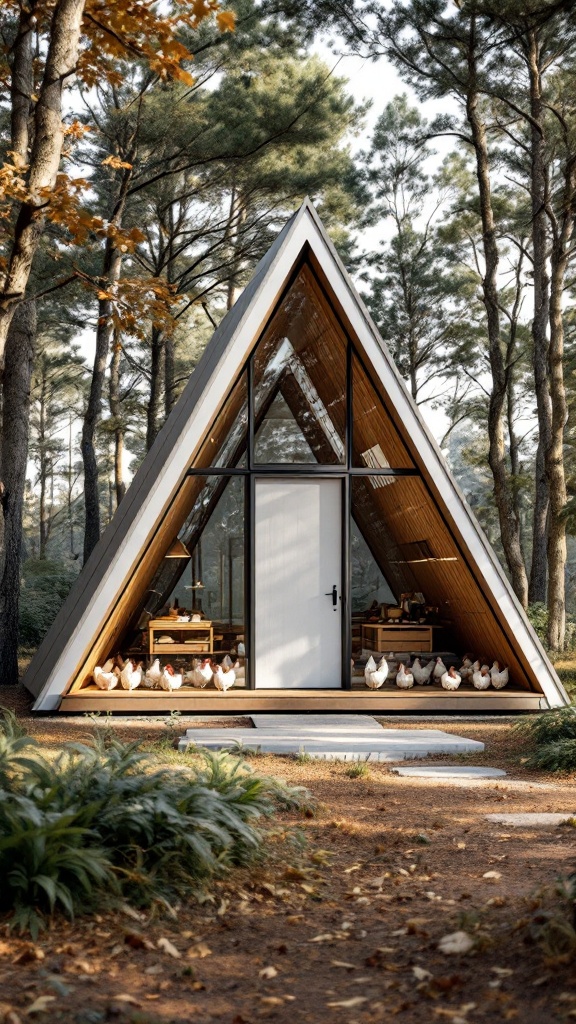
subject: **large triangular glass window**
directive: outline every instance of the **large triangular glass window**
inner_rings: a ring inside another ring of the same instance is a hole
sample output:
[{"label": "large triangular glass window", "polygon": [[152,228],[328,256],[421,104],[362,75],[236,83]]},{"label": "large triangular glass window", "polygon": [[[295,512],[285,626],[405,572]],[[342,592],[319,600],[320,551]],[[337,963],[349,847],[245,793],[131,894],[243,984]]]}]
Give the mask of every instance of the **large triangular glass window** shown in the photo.
[{"label": "large triangular glass window", "polygon": [[305,266],[300,272],[275,314],[257,348],[253,361],[255,437],[254,459],[256,464],[281,464],[316,463],[328,465],[344,465],[346,461],[346,339],[334,318],[324,306],[317,283],[309,267]]}]

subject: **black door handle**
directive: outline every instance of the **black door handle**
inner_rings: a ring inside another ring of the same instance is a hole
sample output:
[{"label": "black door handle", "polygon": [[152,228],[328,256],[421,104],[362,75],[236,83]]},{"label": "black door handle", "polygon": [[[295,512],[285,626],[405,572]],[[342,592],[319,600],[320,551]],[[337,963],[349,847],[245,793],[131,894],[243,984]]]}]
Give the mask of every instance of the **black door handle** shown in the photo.
[{"label": "black door handle", "polygon": [[326,592],[324,596],[332,596],[333,608],[335,611],[337,607],[338,594],[337,591],[337,587],[335,584],[330,592]]}]

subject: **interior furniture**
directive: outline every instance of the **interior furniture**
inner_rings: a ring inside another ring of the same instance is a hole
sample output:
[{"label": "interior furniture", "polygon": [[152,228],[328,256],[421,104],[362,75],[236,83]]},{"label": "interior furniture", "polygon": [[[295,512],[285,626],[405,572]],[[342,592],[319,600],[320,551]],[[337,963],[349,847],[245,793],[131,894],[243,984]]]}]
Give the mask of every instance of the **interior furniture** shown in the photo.
[{"label": "interior furniture", "polygon": [[391,625],[363,623],[362,628],[362,646],[379,653],[386,653],[391,651],[395,653],[410,652],[433,652],[433,632],[436,626],[413,624],[395,624]]},{"label": "interior furniture", "polygon": [[[151,619],[148,625],[149,655],[191,654],[200,653],[212,653],[214,637],[212,623],[208,620],[196,621],[178,621],[172,618]],[[164,635],[172,637],[174,643],[159,643],[159,638]]]}]

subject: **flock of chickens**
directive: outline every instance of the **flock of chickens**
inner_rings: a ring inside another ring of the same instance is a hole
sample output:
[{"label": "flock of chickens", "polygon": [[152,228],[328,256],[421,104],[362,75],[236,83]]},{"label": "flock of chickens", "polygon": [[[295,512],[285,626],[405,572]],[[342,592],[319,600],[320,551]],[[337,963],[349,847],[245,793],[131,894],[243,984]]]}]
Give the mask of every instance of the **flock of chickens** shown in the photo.
[{"label": "flock of chickens", "polygon": [[[234,663],[228,654],[218,663],[210,658],[194,659],[188,671],[176,671],[169,663],[162,668],[158,657],[146,668],[143,663],[130,660],[125,661],[119,654],[105,662],[103,666],[96,666],[93,671],[93,681],[100,690],[111,690],[117,687],[130,691],[138,688],[147,689],[158,689],[170,692],[180,689],[184,685],[202,689],[210,683],[224,693],[238,680],[243,679],[245,670],[238,660]],[[395,677],[396,685],[401,689],[411,689],[415,684],[424,685],[439,682],[445,690],[457,690],[463,680],[471,681],[476,690],[486,690],[491,686],[498,690],[504,688],[510,680],[507,666],[501,670],[498,661],[494,661],[491,668],[477,660],[473,661],[471,656],[465,655],[458,672],[452,665],[447,669],[440,656],[423,666],[418,657],[411,662],[397,664],[392,652],[389,656],[390,664],[383,655],[378,665],[370,655],[364,670],[366,686],[373,690],[379,689],[387,680]]]},{"label": "flock of chickens", "polygon": [[93,671],[93,679],[98,689],[111,690],[119,686],[124,690],[145,689],[159,689],[170,692],[180,689],[183,685],[202,688],[211,683],[219,690],[225,692],[239,679],[243,678],[244,670],[239,661],[233,662],[229,655],[225,656],[220,664],[207,657],[193,660],[189,671],[176,671],[169,663],[162,668],[158,657],[146,668],[142,662],[124,661],[119,654],[109,660],[102,666],[96,666]]},{"label": "flock of chickens", "polygon": [[485,690],[492,686],[499,691],[509,683],[509,669],[506,667],[501,670],[498,661],[494,661],[491,668],[486,664],[481,664],[480,660],[472,661],[472,656],[466,654],[458,671],[452,666],[447,668],[440,657],[433,659],[425,666],[421,664],[420,660],[417,656],[412,664],[400,662],[396,671],[396,661],[392,652],[388,657],[395,660],[389,665],[384,655],[377,666],[373,656],[369,657],[364,670],[366,686],[374,690],[378,689],[390,678],[395,677],[396,685],[401,689],[410,689],[415,684],[423,685],[440,682],[445,690],[457,690],[462,680],[471,681],[476,690]]}]

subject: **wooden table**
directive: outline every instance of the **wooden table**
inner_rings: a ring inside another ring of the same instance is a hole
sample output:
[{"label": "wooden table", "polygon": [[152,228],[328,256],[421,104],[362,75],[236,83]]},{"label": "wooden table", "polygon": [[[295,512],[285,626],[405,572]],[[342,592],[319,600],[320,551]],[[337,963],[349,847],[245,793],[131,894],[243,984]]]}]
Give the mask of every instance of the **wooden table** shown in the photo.
[{"label": "wooden table", "polygon": [[433,631],[435,627],[430,625],[408,624],[378,624],[362,623],[362,645],[378,653],[385,653],[392,651],[396,653],[411,652],[431,652],[433,648]]},{"label": "wooden table", "polygon": [[[211,653],[213,649],[213,631],[212,622],[208,620],[194,621],[180,621],[170,618],[153,619],[148,623],[149,653],[158,655]],[[173,639],[174,643],[159,643],[157,637],[160,635],[170,635]],[[184,637],[188,633],[190,642],[186,643]]]}]

